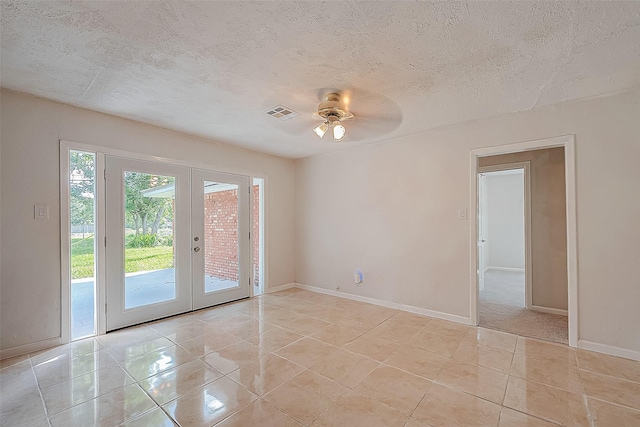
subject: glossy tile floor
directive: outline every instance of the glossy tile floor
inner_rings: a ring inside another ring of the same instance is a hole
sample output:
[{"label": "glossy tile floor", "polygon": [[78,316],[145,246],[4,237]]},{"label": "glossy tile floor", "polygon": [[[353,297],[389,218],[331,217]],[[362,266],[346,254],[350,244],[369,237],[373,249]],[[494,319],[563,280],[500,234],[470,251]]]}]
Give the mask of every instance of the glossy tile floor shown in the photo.
[{"label": "glossy tile floor", "polygon": [[407,426],[549,426],[553,425],[640,426],[640,363],[485,329],[472,327],[296,289],[289,290],[140,326],[26,356],[0,361],[0,425],[5,426],[258,426]]}]

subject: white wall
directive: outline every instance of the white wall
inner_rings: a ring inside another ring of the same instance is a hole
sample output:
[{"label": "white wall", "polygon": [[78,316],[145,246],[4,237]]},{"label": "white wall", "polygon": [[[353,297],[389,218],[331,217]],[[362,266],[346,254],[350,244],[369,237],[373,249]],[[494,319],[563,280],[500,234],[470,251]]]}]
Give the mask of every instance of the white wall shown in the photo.
[{"label": "white wall", "polygon": [[[576,134],[579,319],[579,339],[630,350],[640,357],[640,229],[638,221],[640,217],[640,166],[640,89],[626,93],[466,123],[398,139],[390,142],[349,149],[346,141],[344,151],[297,160],[295,165],[296,183],[296,282],[333,290],[338,285],[343,292],[386,300],[465,317],[469,317],[469,258],[470,230],[468,221],[457,220],[458,209],[469,208],[469,154],[471,149],[571,134]],[[357,267],[365,273],[364,285],[357,287],[352,283],[352,273]]]},{"label": "white wall", "polygon": [[486,173],[487,211],[486,219],[487,225],[486,245],[487,249],[487,266],[497,268],[525,269],[524,236],[524,173],[522,169],[505,174],[501,172],[492,172]]},{"label": "white wall", "polygon": [[[1,216],[0,349],[4,350],[60,337],[60,301],[61,295],[60,260],[59,145],[60,139],[209,165],[229,171],[267,175],[267,191],[268,285],[272,287],[294,282],[293,258],[294,166],[291,160],[234,148],[208,140],[201,139],[143,124],[3,90],[1,98]],[[33,220],[33,207],[35,203],[49,204],[50,219],[46,221]]]}]

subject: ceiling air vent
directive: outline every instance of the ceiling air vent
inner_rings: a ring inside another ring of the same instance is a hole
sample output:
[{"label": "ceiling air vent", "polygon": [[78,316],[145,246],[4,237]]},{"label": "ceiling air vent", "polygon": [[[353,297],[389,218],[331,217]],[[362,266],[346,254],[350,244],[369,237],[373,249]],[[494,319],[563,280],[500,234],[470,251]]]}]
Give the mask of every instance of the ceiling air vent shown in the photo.
[{"label": "ceiling air vent", "polygon": [[279,120],[289,120],[299,115],[300,114],[289,108],[282,105],[278,105],[265,112],[270,116]]}]

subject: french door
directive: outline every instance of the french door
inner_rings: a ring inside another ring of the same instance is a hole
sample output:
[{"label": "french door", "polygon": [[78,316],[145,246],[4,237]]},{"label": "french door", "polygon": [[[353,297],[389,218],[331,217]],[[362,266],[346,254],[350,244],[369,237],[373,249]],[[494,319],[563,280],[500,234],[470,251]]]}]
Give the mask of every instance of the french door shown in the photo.
[{"label": "french door", "polygon": [[192,195],[191,199],[192,215],[193,310],[248,297],[251,282],[250,273],[250,255],[249,246],[250,234],[249,198],[250,194],[249,177],[203,170],[192,169]]},{"label": "french door", "polygon": [[249,296],[250,285],[249,252],[249,177],[207,171],[160,163],[143,161],[106,155],[106,315],[107,331],[234,300]]}]

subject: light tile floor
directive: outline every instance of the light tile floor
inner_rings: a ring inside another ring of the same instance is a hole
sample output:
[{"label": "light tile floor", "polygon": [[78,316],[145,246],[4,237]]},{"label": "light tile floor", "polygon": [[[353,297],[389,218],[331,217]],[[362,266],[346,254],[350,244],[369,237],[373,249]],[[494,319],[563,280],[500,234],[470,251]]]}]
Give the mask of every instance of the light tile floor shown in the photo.
[{"label": "light tile floor", "polygon": [[139,326],[40,352],[0,362],[0,426],[244,426],[399,426],[414,427],[437,426],[640,426],[640,363],[495,331],[453,323],[297,289],[292,289]]}]

